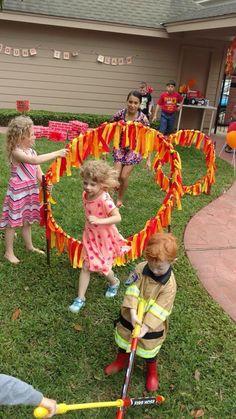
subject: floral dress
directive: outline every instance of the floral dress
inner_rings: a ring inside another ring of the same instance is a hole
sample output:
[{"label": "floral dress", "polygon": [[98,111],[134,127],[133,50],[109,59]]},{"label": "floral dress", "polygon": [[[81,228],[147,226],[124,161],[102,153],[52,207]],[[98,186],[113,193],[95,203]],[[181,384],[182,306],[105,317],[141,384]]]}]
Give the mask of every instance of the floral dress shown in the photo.
[{"label": "floral dress", "polygon": [[[134,153],[129,147],[121,147],[121,138],[120,141],[120,146],[119,150],[113,150],[113,156],[114,162],[119,162],[123,165],[133,165],[137,164],[141,162],[142,158],[141,154]],[[126,109],[124,109],[119,111],[114,115],[113,120],[114,121],[119,121],[121,120],[126,121]],[[140,122],[144,125],[149,125],[149,121],[145,115],[142,111],[139,111],[138,117],[135,120],[135,122]]]},{"label": "floral dress", "polygon": [[86,197],[86,192],[83,192],[83,202],[86,220],[83,235],[83,248],[85,252],[84,258],[85,264],[90,271],[100,272],[106,275],[111,271],[113,262],[115,258],[120,256],[129,251],[130,249],[126,241],[119,232],[115,224],[103,225],[90,224],[87,220],[90,215],[100,218],[107,218],[116,207],[108,192],[104,192],[93,200],[88,200]]}]

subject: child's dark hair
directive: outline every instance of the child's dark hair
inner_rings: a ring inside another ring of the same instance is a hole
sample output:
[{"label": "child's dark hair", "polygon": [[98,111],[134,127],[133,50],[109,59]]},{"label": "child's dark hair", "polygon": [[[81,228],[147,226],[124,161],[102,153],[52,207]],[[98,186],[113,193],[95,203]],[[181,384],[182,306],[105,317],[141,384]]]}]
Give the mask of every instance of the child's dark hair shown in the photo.
[{"label": "child's dark hair", "polygon": [[176,82],[174,80],[170,80],[166,83],[166,87],[167,86],[171,85],[176,86]]},{"label": "child's dark hair", "polygon": [[157,233],[152,236],[148,242],[148,243],[144,252],[144,255],[147,260],[149,259],[153,259],[163,262],[161,261],[166,261],[171,262],[175,260],[177,253],[178,247],[177,240],[173,234],[171,233]]},{"label": "child's dark hair", "polygon": [[127,101],[129,100],[130,96],[133,96],[138,98],[141,105],[142,100],[142,96],[140,92],[136,90],[132,91],[130,91],[127,97]]}]

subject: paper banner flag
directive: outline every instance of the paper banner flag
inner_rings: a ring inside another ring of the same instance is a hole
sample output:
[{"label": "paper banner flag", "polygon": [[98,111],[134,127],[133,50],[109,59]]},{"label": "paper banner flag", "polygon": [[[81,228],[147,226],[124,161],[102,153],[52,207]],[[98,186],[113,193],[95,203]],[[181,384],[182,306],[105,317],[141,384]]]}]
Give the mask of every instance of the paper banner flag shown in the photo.
[{"label": "paper banner flag", "polygon": [[54,52],[53,57],[57,59],[60,59],[61,57],[61,51],[54,50]]},{"label": "paper banner flag", "polygon": [[28,57],[29,55],[29,50],[27,49],[22,49],[22,56],[24,57]]},{"label": "paper banner flag", "polygon": [[14,48],[13,51],[13,56],[18,57],[20,56],[20,49],[18,48]]},{"label": "paper banner flag", "polygon": [[79,51],[74,51],[71,53],[72,57],[75,57],[79,55]]},{"label": "paper banner flag", "polygon": [[3,48],[3,44],[0,44],[0,52],[1,52]]},{"label": "paper banner flag", "polygon": [[97,61],[101,63],[107,64],[108,65],[112,65],[114,66],[119,65],[132,64],[132,56],[124,57],[116,57],[104,56],[100,54],[98,54],[97,57]]},{"label": "paper banner flag", "polygon": [[7,46],[6,46],[4,50],[5,54],[10,55],[11,53],[11,47]]},{"label": "paper banner flag", "polygon": [[111,62],[111,58],[106,56],[104,60],[105,65],[106,64],[110,64]]},{"label": "paper banner flag", "polygon": [[30,51],[30,55],[33,56],[33,55],[37,55],[37,50],[34,48],[32,48],[28,51]]},{"label": "paper banner flag", "polygon": [[63,52],[63,59],[65,60],[69,60],[70,58],[70,52]]},{"label": "paper banner flag", "polygon": [[103,63],[104,61],[104,56],[102,55],[98,55],[97,60],[99,62]]},{"label": "paper banner flag", "polygon": [[113,65],[117,65],[117,58],[115,57],[114,56],[111,60],[111,64]]}]

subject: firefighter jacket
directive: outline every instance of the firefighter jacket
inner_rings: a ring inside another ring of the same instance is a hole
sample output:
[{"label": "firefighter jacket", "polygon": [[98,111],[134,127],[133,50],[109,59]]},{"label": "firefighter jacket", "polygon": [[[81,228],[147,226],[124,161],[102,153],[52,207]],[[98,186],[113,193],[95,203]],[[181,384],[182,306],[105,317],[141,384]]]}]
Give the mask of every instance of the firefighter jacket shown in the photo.
[{"label": "firefighter jacket", "polygon": [[149,328],[149,331],[139,340],[136,355],[146,359],[155,357],[158,353],[166,337],[168,326],[168,318],[171,313],[176,293],[176,282],[171,266],[165,275],[158,276],[153,274],[149,267],[147,262],[143,262],[136,266],[135,271],[131,273],[133,283],[127,288],[124,299],[122,304],[120,316],[116,325],[115,338],[117,345],[128,352],[130,352],[131,335],[133,328],[131,322],[130,309],[137,309],[140,298],[145,299],[145,311],[143,321]]}]

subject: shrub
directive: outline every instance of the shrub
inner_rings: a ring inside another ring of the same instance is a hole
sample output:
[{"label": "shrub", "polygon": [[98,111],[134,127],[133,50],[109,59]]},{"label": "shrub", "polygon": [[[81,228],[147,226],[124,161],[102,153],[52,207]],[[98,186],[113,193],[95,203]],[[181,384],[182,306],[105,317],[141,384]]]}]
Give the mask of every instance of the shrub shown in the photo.
[{"label": "shrub", "polygon": [[[31,117],[35,125],[39,125],[48,126],[48,122],[51,120],[65,122],[72,120],[77,120],[88,123],[90,128],[96,127],[103,123],[103,122],[110,121],[112,117],[111,115],[105,115],[85,114],[81,114],[65,112],[55,112],[43,110],[33,110],[25,113],[27,116]],[[10,120],[15,117],[21,114],[21,113],[13,109],[0,109],[0,126],[7,126]],[[158,129],[159,125],[159,121],[150,124],[152,128]]]}]

